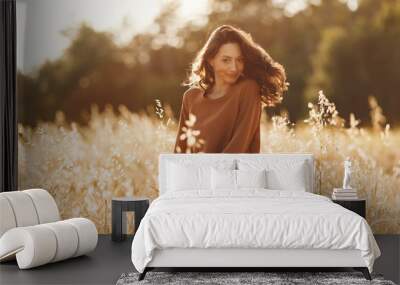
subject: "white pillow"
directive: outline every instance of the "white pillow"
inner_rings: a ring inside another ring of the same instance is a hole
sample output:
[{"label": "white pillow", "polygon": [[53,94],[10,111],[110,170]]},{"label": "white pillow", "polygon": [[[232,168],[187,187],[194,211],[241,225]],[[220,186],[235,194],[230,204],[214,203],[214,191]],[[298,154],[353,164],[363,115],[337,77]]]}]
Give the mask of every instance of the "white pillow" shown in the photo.
[{"label": "white pillow", "polygon": [[168,165],[168,174],[169,174],[167,182],[168,184],[168,189],[171,191],[181,191],[197,189],[199,190],[204,189],[211,189],[211,168],[207,166],[187,166],[170,162]]},{"label": "white pillow", "polygon": [[213,190],[224,189],[236,190],[242,188],[267,188],[266,174],[266,170],[239,170],[219,169],[211,168],[211,182]]},{"label": "white pillow", "polygon": [[217,169],[213,167],[211,169],[211,178],[212,188],[213,190],[224,189],[236,190],[236,170],[226,169]]},{"label": "white pillow", "polygon": [[235,169],[236,165],[236,160],[228,159],[210,159],[199,157],[188,157],[184,156],[180,158],[165,161],[165,172],[159,181],[161,183],[165,183],[163,193],[171,191],[194,190],[192,189],[201,190],[211,190],[211,167],[218,169]]},{"label": "white pillow", "polygon": [[238,168],[241,170],[257,170],[266,169],[267,189],[279,190],[302,191],[306,191],[311,188],[310,174],[306,160],[275,160],[273,159],[269,160],[256,159],[252,160],[238,160]]},{"label": "white pillow", "polygon": [[283,170],[281,169],[271,169],[267,171],[267,179],[268,183],[267,184],[269,189],[276,190],[304,191],[305,192],[307,188],[307,176],[305,170],[305,163],[299,164],[292,168]]},{"label": "white pillow", "polygon": [[236,170],[237,180],[237,187],[240,188],[267,188],[267,180],[266,171],[267,170],[264,169],[260,170]]}]

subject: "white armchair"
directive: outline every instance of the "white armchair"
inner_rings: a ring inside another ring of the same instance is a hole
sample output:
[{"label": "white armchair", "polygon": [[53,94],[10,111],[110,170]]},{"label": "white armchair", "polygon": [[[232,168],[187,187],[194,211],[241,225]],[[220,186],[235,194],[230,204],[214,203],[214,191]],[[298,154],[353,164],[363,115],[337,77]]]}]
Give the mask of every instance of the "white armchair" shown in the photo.
[{"label": "white armchair", "polygon": [[56,204],[53,198],[46,190],[40,189],[30,189],[30,190],[7,192],[0,193],[0,262],[16,258],[18,265],[20,269],[26,269],[61,260],[86,254],[95,249],[98,239],[98,235],[97,230],[93,222],[85,218],[76,218],[60,221],[60,215]]}]

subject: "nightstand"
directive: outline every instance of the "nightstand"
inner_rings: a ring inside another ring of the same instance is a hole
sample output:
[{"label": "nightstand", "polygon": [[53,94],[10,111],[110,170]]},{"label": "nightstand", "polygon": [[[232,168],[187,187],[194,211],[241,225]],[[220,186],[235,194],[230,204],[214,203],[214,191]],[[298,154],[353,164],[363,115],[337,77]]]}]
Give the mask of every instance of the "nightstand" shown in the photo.
[{"label": "nightstand", "polygon": [[134,211],[135,223],[135,231],[138,229],[139,225],[147,210],[149,206],[149,199],[145,197],[113,197],[112,200],[112,241],[123,241],[126,237],[126,230],[127,226],[126,221],[126,212],[130,211]]},{"label": "nightstand", "polygon": [[338,204],[345,208],[354,212],[358,214],[364,218],[366,218],[366,200],[364,199],[344,200],[336,200],[332,199],[333,202]]}]

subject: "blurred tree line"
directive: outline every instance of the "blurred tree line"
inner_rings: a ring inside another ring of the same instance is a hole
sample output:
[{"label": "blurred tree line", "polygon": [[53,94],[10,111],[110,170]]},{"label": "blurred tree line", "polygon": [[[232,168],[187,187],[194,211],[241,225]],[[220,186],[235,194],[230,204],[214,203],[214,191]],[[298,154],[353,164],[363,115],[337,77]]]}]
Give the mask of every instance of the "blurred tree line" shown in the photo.
[{"label": "blurred tree line", "polygon": [[45,62],[32,74],[17,74],[19,122],[34,126],[38,120],[53,122],[56,110],[62,110],[67,118],[84,124],[88,118],[84,115],[94,103],[102,109],[107,103],[116,106],[123,104],[134,112],[147,111],[156,98],[171,106],[176,117],[179,113],[182,95],[186,88],[181,85],[197,52],[205,42],[210,32],[220,24],[233,24],[251,33],[254,39],[277,61],[284,65],[290,85],[281,105],[267,111],[272,114],[288,111],[291,121],[301,120],[306,114],[308,101],[315,100],[320,89],[336,104],[341,116],[347,119],[351,111],[365,124],[369,123],[368,95],[376,97],[390,123],[395,126],[400,120],[400,3],[396,0],[359,0],[359,8],[352,12],[342,0],[322,0],[317,4],[310,0],[307,8],[293,15],[288,15],[284,5],[273,5],[271,0],[211,0],[210,12],[204,22],[188,22],[183,27],[173,28],[178,4],[173,2],[164,8],[156,19],[150,31],[135,35],[127,45],[117,46],[111,33],[96,31],[84,22],[77,31],[71,30],[64,32],[72,41],[60,59]]}]

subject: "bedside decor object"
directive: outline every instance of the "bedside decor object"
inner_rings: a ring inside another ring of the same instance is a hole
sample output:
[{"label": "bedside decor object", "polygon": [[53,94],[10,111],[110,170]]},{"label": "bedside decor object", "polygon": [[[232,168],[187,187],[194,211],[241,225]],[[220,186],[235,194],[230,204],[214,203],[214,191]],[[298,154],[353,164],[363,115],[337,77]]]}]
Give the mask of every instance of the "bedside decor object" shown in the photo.
[{"label": "bedside decor object", "polygon": [[344,173],[343,184],[342,188],[334,188],[332,195],[332,199],[335,200],[351,200],[358,199],[357,190],[357,189],[351,187],[351,177],[352,171],[351,169],[352,163],[349,157],[348,156],[344,162]]},{"label": "bedside decor object", "polygon": [[345,189],[352,189],[351,184],[350,186],[351,180],[351,175],[352,171],[351,168],[352,164],[349,157],[348,156],[344,162],[344,173],[343,184],[342,188]]},{"label": "bedside decor object", "polygon": [[366,200],[364,199],[354,199],[348,200],[336,199],[332,199],[333,202],[340,205],[345,208],[356,213],[361,216],[361,217],[366,218]]},{"label": "bedside decor object", "polygon": [[62,260],[83,255],[95,249],[98,241],[98,235],[97,230],[93,222],[85,218],[73,218],[65,220],[60,220],[59,210],[53,198],[46,190],[40,189],[28,189],[30,190],[5,192],[0,193],[0,262],[16,259],[20,269],[27,269]]},{"label": "bedside decor object", "polygon": [[112,241],[123,241],[126,237],[126,230],[127,226],[126,221],[126,212],[130,211],[134,211],[135,221],[135,232],[138,229],[140,222],[144,216],[149,206],[149,199],[145,197],[113,197],[112,200]]},{"label": "bedside decor object", "polygon": [[357,189],[348,189],[338,188],[334,188],[332,195],[332,199],[337,200],[351,200],[358,199]]}]

